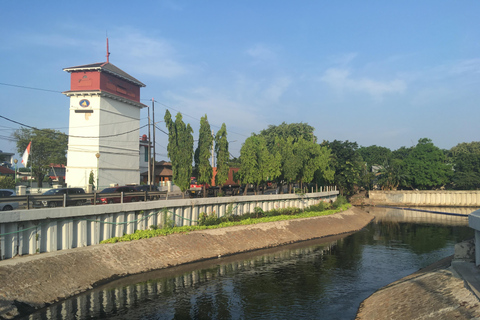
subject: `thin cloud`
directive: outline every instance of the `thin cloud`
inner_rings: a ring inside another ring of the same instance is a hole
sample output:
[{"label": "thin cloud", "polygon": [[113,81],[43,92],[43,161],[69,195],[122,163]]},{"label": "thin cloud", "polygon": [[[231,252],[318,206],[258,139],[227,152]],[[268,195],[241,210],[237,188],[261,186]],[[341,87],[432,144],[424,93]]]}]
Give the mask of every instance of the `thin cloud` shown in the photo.
[{"label": "thin cloud", "polygon": [[121,44],[121,55],[120,59],[124,64],[128,64],[135,74],[144,75],[148,75],[161,78],[173,78],[182,76],[188,73],[190,68],[186,65],[181,63],[177,58],[179,55],[171,44],[167,41],[163,39],[156,39],[145,36],[137,32],[133,31],[128,33],[117,41]]},{"label": "thin cloud", "polygon": [[263,44],[258,44],[246,50],[247,55],[248,55],[256,60],[265,61],[270,61],[275,60],[277,56],[275,52],[271,49]]},{"label": "thin cloud", "polygon": [[403,80],[397,79],[386,81],[379,81],[367,78],[362,78],[356,79],[351,76],[350,70],[338,68],[331,68],[326,70],[320,80],[326,83],[337,90],[341,92],[347,91],[362,92],[366,93],[376,100],[381,100],[385,94],[403,93],[406,89],[406,84]]},{"label": "thin cloud", "polygon": [[283,76],[285,77],[280,77],[273,80],[271,84],[268,86],[264,92],[264,97],[268,100],[275,102],[279,100],[280,98],[288,88],[292,82],[292,81],[289,77]]}]

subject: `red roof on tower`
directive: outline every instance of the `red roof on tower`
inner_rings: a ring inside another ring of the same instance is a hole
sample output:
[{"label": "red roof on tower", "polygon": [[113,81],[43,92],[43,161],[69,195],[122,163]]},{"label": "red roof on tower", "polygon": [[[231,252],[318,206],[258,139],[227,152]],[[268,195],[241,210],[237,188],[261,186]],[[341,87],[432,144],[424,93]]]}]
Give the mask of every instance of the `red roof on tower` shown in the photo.
[{"label": "red roof on tower", "polygon": [[109,62],[99,62],[101,63],[96,63],[66,68],[62,70],[72,73],[70,72],[92,71],[96,71],[105,72],[128,81],[140,87],[145,87],[146,85]]},{"label": "red roof on tower", "polygon": [[125,99],[124,101],[129,103],[131,102],[141,108],[146,107],[140,101],[140,88],[146,85],[109,62],[96,63],[71,67],[62,69],[71,74],[71,86],[69,91],[62,92],[68,96],[88,94],[99,94],[116,98]]}]

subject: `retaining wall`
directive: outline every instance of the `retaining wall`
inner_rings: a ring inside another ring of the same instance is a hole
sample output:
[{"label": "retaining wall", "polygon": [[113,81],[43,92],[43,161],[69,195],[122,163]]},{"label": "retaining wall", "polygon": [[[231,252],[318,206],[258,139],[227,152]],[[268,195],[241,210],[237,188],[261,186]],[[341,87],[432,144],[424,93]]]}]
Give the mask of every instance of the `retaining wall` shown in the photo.
[{"label": "retaining wall", "polygon": [[400,205],[409,206],[437,206],[466,207],[480,207],[480,190],[462,191],[445,190],[421,191],[416,190],[414,191],[369,191],[369,198],[373,203],[378,204]]},{"label": "retaining wall", "polygon": [[259,207],[266,211],[276,208],[298,207],[303,208],[316,204],[322,201],[335,201],[339,191],[309,193],[304,195],[288,194],[207,198],[150,201],[146,202],[58,208],[50,208],[31,210],[17,210],[0,213],[0,260],[8,259],[16,256],[56,251],[95,245],[107,239],[133,233],[137,230],[144,230],[154,226],[162,227],[167,221],[175,221],[176,226],[195,225],[202,212],[209,214],[214,213],[219,217],[224,216],[227,212],[238,215],[253,212],[255,207]]},{"label": "retaining wall", "polygon": [[355,208],[334,215],[231,227],[190,232],[190,233],[156,237],[137,241],[106,244],[16,258],[0,261],[0,317],[19,315],[18,306],[27,306],[31,308],[37,308],[87,290],[106,280],[179,265],[192,262],[213,259],[223,256],[277,246],[360,230],[372,220],[374,216]]}]

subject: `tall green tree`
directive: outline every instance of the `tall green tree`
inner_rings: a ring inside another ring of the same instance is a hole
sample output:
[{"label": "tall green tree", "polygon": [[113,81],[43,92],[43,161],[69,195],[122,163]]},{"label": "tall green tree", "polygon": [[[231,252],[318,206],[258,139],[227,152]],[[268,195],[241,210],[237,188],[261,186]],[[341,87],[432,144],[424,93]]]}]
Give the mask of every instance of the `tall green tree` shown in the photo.
[{"label": "tall green tree", "polygon": [[193,131],[189,123],[187,126],[183,121],[181,113],[177,113],[175,121],[172,120],[170,112],[167,109],[164,118],[169,134],[169,140],[167,148],[168,155],[172,163],[173,182],[184,192],[189,188],[192,174],[193,150],[194,139],[193,138]]},{"label": "tall green tree", "polygon": [[[291,193],[293,183],[311,182],[310,173],[311,166],[303,167],[309,163],[313,163],[316,161],[310,162],[307,158],[313,156],[308,154],[305,144],[314,145],[317,139],[313,133],[315,128],[305,123],[296,123],[288,124],[284,122],[277,126],[271,124],[268,128],[261,131],[260,135],[264,137],[269,151],[280,164],[280,173],[277,177],[276,182],[281,186],[286,182]],[[283,192],[283,187],[280,188]]]},{"label": "tall green tree", "polygon": [[358,151],[364,162],[366,162],[368,171],[372,171],[372,166],[380,166],[384,164],[390,157],[392,152],[389,148],[373,145],[366,147],[359,147]]},{"label": "tall green tree", "polygon": [[28,164],[32,169],[32,173],[41,189],[43,181],[49,170],[52,164],[66,164],[66,155],[68,144],[68,139],[67,135],[59,131],[51,129],[32,129],[22,128],[13,132],[13,136],[16,141],[17,151],[19,154],[23,154],[29,143],[32,142],[30,156],[28,160]]},{"label": "tall green tree", "polygon": [[451,165],[446,164],[446,158],[442,150],[435,146],[431,140],[427,138],[421,138],[415,147],[413,148],[404,161],[406,170],[412,187],[422,190],[436,188],[444,186],[448,183],[453,172]]},{"label": "tall green tree", "polygon": [[390,158],[385,161],[378,171],[377,174],[378,179],[376,184],[383,190],[397,190],[398,186],[403,186],[407,187],[409,184],[409,177],[403,160],[396,158]]},{"label": "tall green tree", "polygon": [[360,182],[360,176],[363,170],[363,160],[361,156],[358,152],[358,145],[356,142],[342,141],[335,140],[331,142],[325,141],[321,144],[330,148],[332,153],[332,167],[335,171],[334,178],[334,183],[338,186],[339,190],[342,195],[350,196],[354,194],[358,183]]},{"label": "tall green tree", "polygon": [[453,188],[461,190],[472,190],[480,188],[480,142],[473,142],[469,143],[461,143],[452,148],[448,152],[448,161],[453,167],[454,172],[453,173],[452,182]]},{"label": "tall green tree", "polygon": [[[199,137],[198,143],[194,158],[195,160],[195,174],[199,183],[203,184],[211,184],[213,173],[212,167],[209,160],[211,156],[211,152],[213,145],[213,138],[208,120],[206,115],[202,117],[200,122]],[[205,190],[202,191],[205,197]]]},{"label": "tall green tree", "polygon": [[265,139],[270,153],[274,147],[275,141],[277,137],[281,139],[286,139],[289,137],[293,137],[292,143],[296,142],[301,137],[307,141],[312,141],[316,142],[317,138],[313,134],[315,128],[305,123],[294,123],[288,124],[284,122],[277,126],[273,125],[269,125],[267,129],[262,130],[260,133]]},{"label": "tall green tree", "polygon": [[[270,179],[275,179],[280,173],[280,163],[276,157],[269,152],[264,137],[257,135],[253,135],[246,139],[241,149],[240,163],[240,168],[238,174],[243,184],[254,184],[256,187],[256,192],[258,192],[258,188],[261,184],[265,184]],[[247,192],[247,188],[245,188],[245,193]]]},{"label": "tall green tree", "polygon": [[216,168],[215,184],[218,186],[222,185],[226,182],[228,178],[229,168],[229,146],[227,138],[227,132],[225,123],[223,123],[220,129],[215,136],[215,144],[216,164]]}]

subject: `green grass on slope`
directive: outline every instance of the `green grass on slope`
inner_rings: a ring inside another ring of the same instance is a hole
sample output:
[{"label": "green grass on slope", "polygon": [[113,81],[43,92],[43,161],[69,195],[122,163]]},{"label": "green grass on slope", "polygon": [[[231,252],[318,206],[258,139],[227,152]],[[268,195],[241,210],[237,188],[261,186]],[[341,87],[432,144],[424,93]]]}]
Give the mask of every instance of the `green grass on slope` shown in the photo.
[{"label": "green grass on slope", "polygon": [[222,228],[226,227],[244,225],[250,225],[254,224],[279,221],[303,218],[307,218],[330,215],[346,210],[352,206],[348,203],[342,205],[336,209],[321,211],[322,212],[315,211],[303,212],[292,215],[282,215],[257,218],[250,218],[238,221],[223,222],[216,225],[206,226],[202,225],[192,226],[172,227],[159,229],[139,230],[132,234],[125,235],[121,237],[114,237],[103,241],[100,243],[112,243],[129,241],[155,237],[158,236],[164,236],[177,233],[187,233],[191,231]]}]

